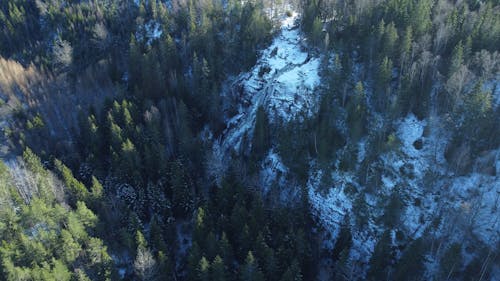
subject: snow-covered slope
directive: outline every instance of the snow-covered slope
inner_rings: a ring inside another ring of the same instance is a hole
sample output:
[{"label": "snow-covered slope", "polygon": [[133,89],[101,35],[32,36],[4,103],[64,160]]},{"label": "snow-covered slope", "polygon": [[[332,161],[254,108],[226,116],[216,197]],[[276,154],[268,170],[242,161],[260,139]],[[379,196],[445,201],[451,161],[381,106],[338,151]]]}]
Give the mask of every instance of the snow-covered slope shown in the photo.
[{"label": "snow-covered slope", "polygon": [[[500,149],[489,153],[487,164],[495,166],[493,175],[477,169],[468,175],[459,177],[450,169],[444,156],[450,137],[440,116],[434,115],[422,121],[411,114],[387,126],[393,128],[394,147],[372,159],[368,164],[366,172],[360,172],[362,162],[373,147],[369,139],[365,138],[353,145],[358,148],[356,169],[352,171],[324,171],[315,161],[311,161],[307,185],[312,214],[327,233],[324,243],[325,247],[333,247],[342,222],[349,215],[353,238],[353,245],[350,252],[350,261],[353,267],[353,275],[358,279],[363,279],[376,244],[384,231],[390,230],[396,255],[400,255],[406,244],[424,235],[429,241],[459,242],[467,247],[473,247],[478,243],[494,248],[500,241]],[[262,105],[268,114],[272,124],[279,124],[301,116],[310,116],[315,113],[319,101],[320,69],[322,58],[309,51],[297,25],[298,14],[294,12],[292,17],[283,17],[279,32],[270,46],[262,51],[256,65],[248,72],[243,73],[228,82],[223,93],[224,99],[229,105],[231,116],[226,116],[227,127],[219,140],[215,142],[210,160],[215,168],[214,173],[222,176],[232,152],[240,155],[249,151],[258,107]],[[295,182],[289,182],[289,169],[284,165],[275,149],[271,149],[262,162],[259,180],[264,192],[275,186],[280,187],[281,197],[293,197],[300,189]],[[384,219],[391,198],[396,193],[401,205],[397,211],[395,226],[388,226]],[[426,259],[429,278],[435,274],[436,262],[445,250],[447,246],[431,252]],[[379,129],[386,120],[374,113],[370,120],[370,130]],[[360,201],[363,205],[366,223],[359,225]],[[376,179],[365,182],[360,179],[361,173]],[[403,236],[406,242],[396,241],[396,233]],[[493,97],[498,99],[498,90]]]},{"label": "snow-covered slope", "polygon": [[[331,235],[333,241],[324,244],[331,247],[345,215],[350,214],[354,240],[350,255],[352,261],[365,268],[373,251],[375,244],[385,230],[401,231],[410,241],[426,235],[427,239],[439,241],[446,238],[446,243],[458,242],[466,247],[475,247],[478,242],[494,249],[500,241],[500,174],[500,150],[495,150],[484,156],[494,168],[495,174],[485,173],[479,169],[465,176],[458,176],[448,168],[444,155],[448,136],[445,130],[438,125],[442,123],[437,117],[424,120],[419,120],[412,114],[394,124],[399,144],[398,149],[380,155],[371,166],[381,171],[379,182],[362,185],[354,172],[334,171],[331,175],[332,185],[328,187],[321,186],[320,180],[322,171],[318,171],[313,165],[309,182],[309,194],[313,214]],[[383,218],[389,199],[394,192],[398,193],[402,202],[399,221],[393,229],[383,223]],[[354,219],[360,211],[359,206],[354,206],[357,195],[361,196],[366,202],[368,217],[367,224],[362,227],[357,226]],[[436,257],[443,253],[436,250],[429,258],[428,273],[429,277],[434,275]],[[358,194],[346,194],[350,185],[357,188]],[[362,269],[357,274],[361,278],[364,274]],[[326,194],[320,190],[327,190]]]},{"label": "snow-covered slope", "polygon": [[223,147],[240,152],[249,147],[242,147],[242,143],[249,138],[254,126],[257,108],[261,105],[266,109],[271,121],[282,120],[289,120],[299,113],[312,114],[319,98],[314,91],[315,87],[319,85],[320,81],[319,72],[320,58],[306,51],[304,40],[297,26],[298,13],[292,13],[292,16],[283,18],[279,32],[271,45],[262,51],[256,65],[249,71],[240,75],[230,83],[229,91],[225,91],[226,100],[237,100],[237,114],[229,117],[227,129],[223,132]]}]

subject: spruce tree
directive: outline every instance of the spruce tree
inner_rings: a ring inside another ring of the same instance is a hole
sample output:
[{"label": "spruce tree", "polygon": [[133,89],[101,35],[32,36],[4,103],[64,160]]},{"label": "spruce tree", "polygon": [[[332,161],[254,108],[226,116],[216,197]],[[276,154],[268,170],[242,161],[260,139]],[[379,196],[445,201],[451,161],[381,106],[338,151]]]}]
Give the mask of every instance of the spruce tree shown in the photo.
[{"label": "spruce tree", "polygon": [[258,161],[262,159],[271,146],[270,141],[270,133],[269,122],[267,114],[263,106],[259,106],[256,113],[256,118],[253,135],[252,144],[251,156],[254,161]]},{"label": "spruce tree", "polygon": [[386,230],[380,239],[375,246],[374,251],[370,259],[369,264],[369,270],[367,276],[369,280],[385,280],[389,278],[388,273],[393,257],[392,248],[391,230]]}]

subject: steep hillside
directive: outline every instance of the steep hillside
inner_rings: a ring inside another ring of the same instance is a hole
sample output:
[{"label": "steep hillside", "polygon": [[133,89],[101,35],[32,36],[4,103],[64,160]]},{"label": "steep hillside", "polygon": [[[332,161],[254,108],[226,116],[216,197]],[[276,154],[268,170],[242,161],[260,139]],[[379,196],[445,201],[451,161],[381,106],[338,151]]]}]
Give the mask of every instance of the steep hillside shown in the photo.
[{"label": "steep hillside", "polygon": [[286,1],[244,0],[132,0],[82,1],[49,0],[37,1],[1,0],[0,5],[0,281],[37,280],[215,281],[390,280],[497,281],[500,277],[500,7],[498,0],[290,0]]},{"label": "steep hillside", "polygon": [[[435,113],[421,120],[411,113],[403,117],[392,120],[377,113],[375,107],[376,100],[374,84],[369,82],[364,85],[368,91],[369,124],[374,124],[368,131],[370,135],[380,130],[388,130],[387,148],[374,155],[371,151],[376,150],[377,141],[370,136],[349,144],[356,152],[352,154],[345,148],[337,153],[338,159],[330,163],[333,168],[327,168],[314,159],[310,159],[307,190],[312,213],[324,230],[324,248],[338,252],[338,243],[343,227],[347,224],[353,240],[346,257],[349,268],[349,279],[365,278],[384,233],[389,233],[392,238],[387,247],[392,249],[394,257],[400,257],[406,253],[408,246],[424,237],[431,245],[429,251],[425,253],[425,278],[431,279],[438,274],[441,257],[449,246],[458,243],[462,245],[462,254],[467,264],[482,256],[491,254],[500,242],[500,225],[498,209],[500,204],[500,148],[492,149],[474,158],[470,172],[457,172],[455,164],[445,159],[452,135],[446,127],[446,117]],[[213,176],[220,176],[228,167],[222,163],[237,155],[242,156],[251,155],[259,108],[264,108],[272,129],[296,120],[300,123],[317,115],[321,96],[326,91],[319,86],[327,80],[320,78],[321,68],[327,61],[307,41],[305,36],[297,27],[300,15],[294,13],[282,20],[281,28],[273,42],[268,48],[262,51],[256,65],[250,70],[228,81],[223,96],[227,105],[227,126],[220,139],[215,142],[212,157],[219,159],[219,170]],[[278,151],[279,135],[271,131],[272,145],[259,166],[258,181],[264,193],[278,189],[280,202],[291,202],[300,196],[301,185],[295,180],[296,176],[282,161]],[[492,279],[500,273],[500,267],[491,262],[495,257],[484,261],[488,267],[492,266]],[[355,157],[353,168],[343,169],[342,157]],[[500,95],[500,91],[492,86],[494,111],[499,109],[496,101]],[[359,79],[355,66],[352,76],[355,81]],[[328,277],[328,262],[327,258],[324,275]],[[351,130],[344,123],[339,130]],[[431,107],[438,107],[435,99]],[[327,54],[334,59],[336,54]]]},{"label": "steep hillside", "polygon": [[308,47],[305,38],[301,33],[298,26],[298,14],[294,12],[287,16],[283,16],[278,33],[270,46],[260,52],[256,65],[249,72],[243,73],[227,82],[227,89],[223,96],[227,109],[227,127],[222,135],[222,146],[227,150],[233,150],[239,153],[248,153],[250,138],[256,118],[257,109],[262,105],[266,110],[272,123],[277,124],[281,121],[288,121],[302,114],[310,116],[316,111],[320,96],[314,90],[320,83],[320,57],[306,50]]}]

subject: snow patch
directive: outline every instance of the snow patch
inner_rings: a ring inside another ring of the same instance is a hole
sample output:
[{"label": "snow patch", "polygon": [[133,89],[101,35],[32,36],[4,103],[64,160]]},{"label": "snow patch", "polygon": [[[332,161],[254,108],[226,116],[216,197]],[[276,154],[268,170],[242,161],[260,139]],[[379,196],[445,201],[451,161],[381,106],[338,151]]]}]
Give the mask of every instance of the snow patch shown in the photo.
[{"label": "snow patch", "polygon": [[466,227],[470,227],[474,234],[482,240],[486,244],[494,248],[500,241],[500,177],[474,173],[467,176],[455,178],[452,182],[450,193],[457,197],[450,201],[452,208],[462,214],[461,218]]},{"label": "snow patch", "polygon": [[352,204],[350,199],[344,192],[346,184],[350,182],[351,179],[335,172],[331,177],[333,181],[333,186],[322,186],[321,179],[323,176],[323,170],[318,170],[313,174],[311,175],[307,184],[308,188],[309,201],[312,209],[312,213],[322,222],[323,226],[332,231],[333,229],[332,236],[336,237],[340,225],[344,217],[352,208]]},{"label": "snow patch", "polygon": [[283,186],[285,182],[284,174],[285,176],[288,171],[287,167],[283,164],[279,155],[272,149],[262,163],[262,168],[260,172],[260,179],[261,183],[264,188],[264,192],[267,193],[272,185],[274,183],[278,183],[278,186]]},{"label": "snow patch", "polygon": [[420,121],[412,114],[410,114],[401,122],[398,131],[398,136],[402,142],[402,149],[404,153],[410,157],[417,157],[421,156],[421,150],[417,150],[413,144],[420,138],[422,137],[424,129],[426,125],[426,121]]}]

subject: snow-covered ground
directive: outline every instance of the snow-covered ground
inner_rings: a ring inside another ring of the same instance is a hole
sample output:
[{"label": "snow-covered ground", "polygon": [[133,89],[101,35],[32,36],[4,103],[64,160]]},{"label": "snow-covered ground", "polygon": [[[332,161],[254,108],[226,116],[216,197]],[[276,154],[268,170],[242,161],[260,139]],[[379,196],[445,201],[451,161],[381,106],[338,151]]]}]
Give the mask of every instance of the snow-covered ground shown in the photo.
[{"label": "snow-covered ground", "polygon": [[[353,244],[350,254],[358,278],[363,279],[371,255],[378,240],[387,227],[381,220],[391,195],[396,191],[401,198],[400,223],[391,230],[393,237],[400,231],[410,241],[425,235],[438,239],[446,236],[450,241],[477,240],[494,248],[500,239],[500,150],[496,151],[494,164],[494,175],[475,172],[458,178],[449,168],[444,155],[450,136],[441,117],[434,115],[422,121],[412,114],[393,123],[395,142],[395,148],[378,156],[377,160],[369,164],[369,177],[378,169],[381,179],[362,186],[355,171],[344,172],[335,170],[327,175],[313,160],[310,164],[310,173],[307,185],[312,214],[330,235],[331,239],[324,241],[324,247],[332,248],[341,224],[349,213],[353,239]],[[229,152],[244,153],[249,151],[258,106],[263,106],[268,113],[271,123],[286,122],[303,114],[311,116],[315,112],[319,99],[316,89],[320,84],[320,63],[322,59],[307,51],[304,39],[297,26],[298,13],[282,18],[280,31],[270,46],[262,51],[256,65],[248,72],[241,74],[226,85],[226,100],[237,101],[236,114],[226,119],[227,127],[221,138],[215,142],[213,154],[210,158],[217,164],[215,174],[222,174]],[[271,186],[286,187],[293,192],[299,189],[287,180],[288,169],[282,162],[275,150],[271,150],[263,161],[259,179],[265,193]],[[358,169],[372,147],[369,139],[364,138],[358,142],[357,165]],[[358,213],[356,202],[360,198],[366,203],[366,225],[358,227],[355,217]],[[381,128],[385,121],[381,115],[373,115],[368,126],[373,130]],[[494,89],[493,100],[500,104],[500,90],[495,85],[487,84],[488,89]],[[430,264],[427,271],[433,271]]]},{"label": "snow-covered ground", "polygon": [[[254,126],[257,109],[262,105],[266,110],[272,122],[279,120],[289,120],[295,117],[300,113],[310,114],[314,112],[319,97],[314,91],[315,87],[319,85],[320,81],[319,70],[320,58],[308,53],[303,37],[298,28],[297,21],[300,14],[293,12],[291,16],[282,18],[280,31],[270,46],[262,51],[256,65],[249,71],[238,76],[231,84],[230,91],[224,94],[235,96],[239,103],[236,115],[232,116],[227,122],[228,126],[224,133],[223,142],[224,147],[240,152],[248,148],[242,146],[242,142],[249,139]],[[234,89],[241,89],[235,93]]]},{"label": "snow-covered ground", "polygon": [[272,149],[264,160],[262,164],[263,168],[260,172],[260,182],[264,189],[264,192],[268,192],[271,186],[276,183],[279,186],[284,186],[286,182],[285,176],[288,172],[288,168],[283,164],[279,155]]},{"label": "snow-covered ground", "polygon": [[[311,173],[308,185],[312,213],[331,235],[332,241],[324,243],[328,247],[332,247],[345,215],[349,214],[353,228],[353,244],[350,255],[351,260],[361,267],[366,266],[373,251],[376,242],[386,227],[380,220],[391,193],[397,191],[400,195],[403,205],[400,215],[401,224],[398,228],[411,240],[421,237],[427,231],[427,236],[439,239],[446,236],[448,241],[473,246],[476,239],[493,248],[500,242],[500,160],[500,150],[491,152],[495,171],[494,175],[475,172],[459,177],[448,169],[444,155],[449,136],[446,131],[440,127],[441,120],[437,117],[420,120],[411,114],[394,124],[398,144],[398,149],[379,155],[381,174],[378,186],[370,187],[359,185],[357,177],[351,172],[334,171],[331,175],[331,186],[324,187],[321,182],[322,172],[315,167],[311,167]],[[353,218],[360,210],[356,210],[354,204],[355,196],[345,193],[348,185],[355,186],[366,201],[369,215],[368,224],[360,228],[354,227]],[[362,160],[368,145],[366,140],[361,140],[359,145]],[[432,225],[438,217],[440,221],[439,226]],[[359,278],[363,278],[363,270],[357,272]],[[433,270],[430,265],[427,270]]]}]

